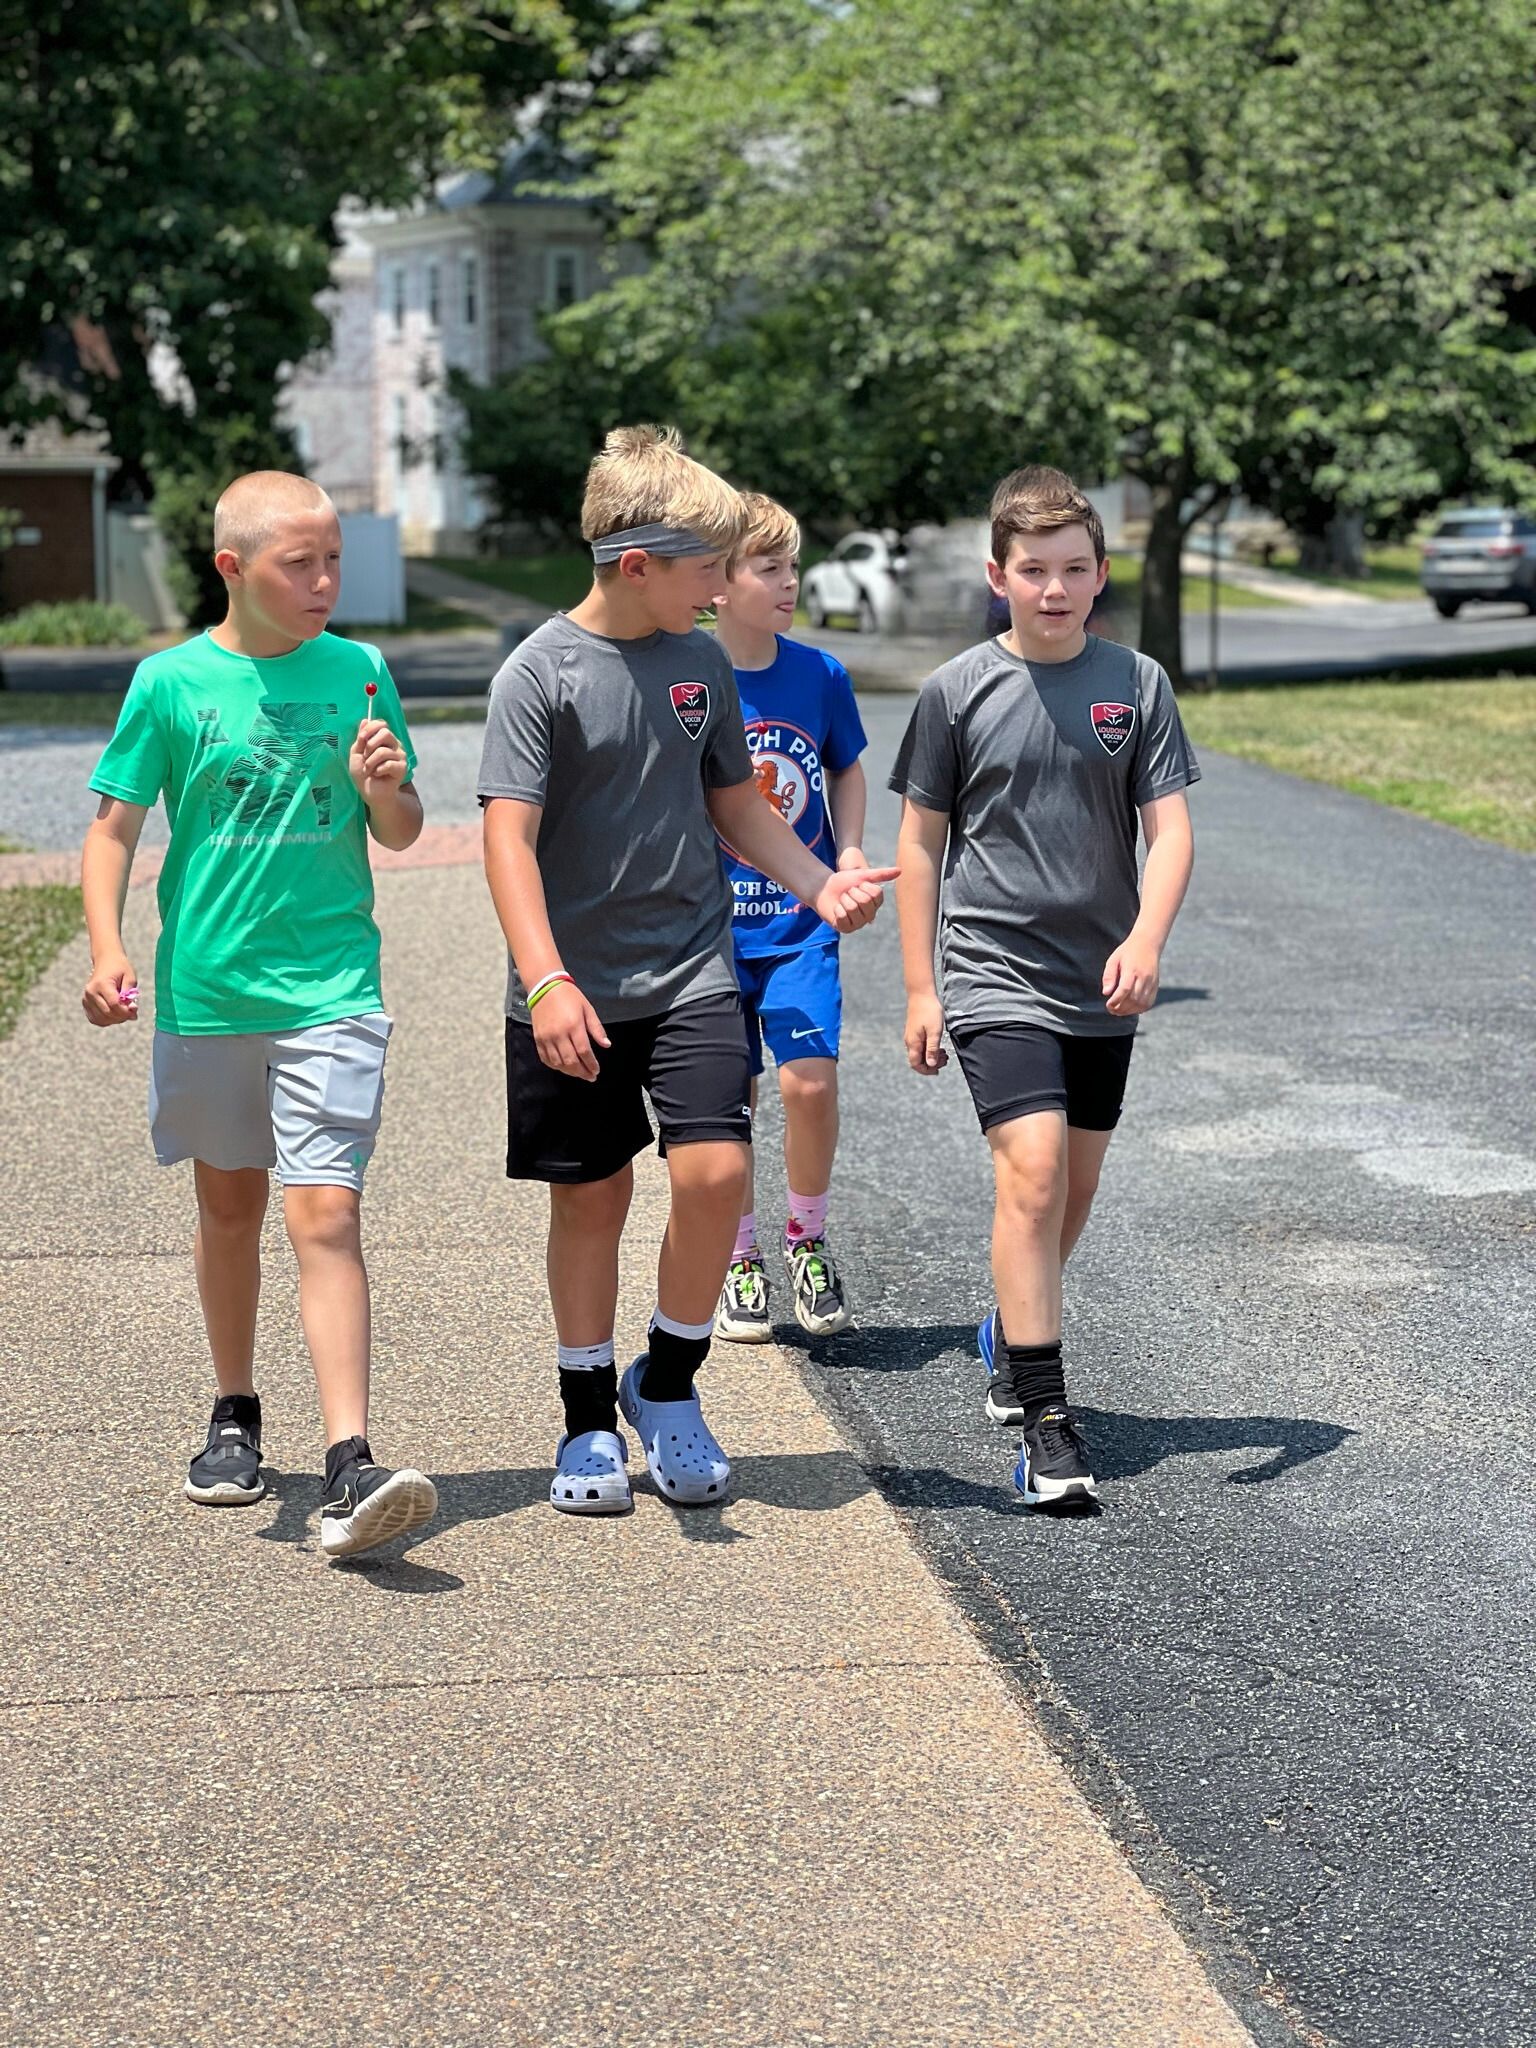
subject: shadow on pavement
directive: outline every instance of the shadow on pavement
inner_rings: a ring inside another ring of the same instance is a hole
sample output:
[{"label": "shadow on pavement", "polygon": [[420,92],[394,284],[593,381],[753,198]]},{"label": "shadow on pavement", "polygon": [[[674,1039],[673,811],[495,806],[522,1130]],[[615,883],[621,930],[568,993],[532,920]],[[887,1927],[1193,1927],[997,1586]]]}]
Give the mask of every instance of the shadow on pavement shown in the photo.
[{"label": "shadow on pavement", "polygon": [[1209,1000],[1210,992],[1208,988],[1191,986],[1173,986],[1160,988],[1154,1009],[1181,1002],[1201,1002]]},{"label": "shadow on pavement", "polygon": [[1229,1484],[1263,1483],[1337,1449],[1357,1432],[1343,1426],[1300,1418],[1266,1415],[1230,1418],[1197,1416],[1148,1416],[1084,1408],[1075,1411],[1082,1421],[1097,1473],[1105,1479],[1129,1478],[1146,1472],[1169,1457],[1184,1454],[1230,1453],[1251,1450],[1269,1451],[1268,1456],[1227,1473]]},{"label": "shadow on pavement", "polygon": [[[1093,1469],[1101,1482],[1134,1478],[1176,1455],[1267,1451],[1269,1455],[1225,1474],[1226,1484],[1263,1483],[1335,1450],[1357,1432],[1343,1426],[1283,1416],[1222,1417],[1160,1417],[1074,1407],[1083,1428]],[[893,1504],[905,1508],[939,1510],[975,1508],[1011,1516],[1041,1514],[1044,1510],[1026,1508],[1007,1486],[1007,1466],[1000,1460],[997,1480],[979,1481],[936,1467],[872,1466],[868,1477]]]},{"label": "shadow on pavement", "polygon": [[979,1317],[963,1323],[880,1326],[849,1330],[833,1338],[808,1340],[795,1324],[774,1328],[774,1339],[784,1350],[798,1352],[819,1368],[844,1371],[890,1373],[920,1371],[956,1351],[975,1357]]}]

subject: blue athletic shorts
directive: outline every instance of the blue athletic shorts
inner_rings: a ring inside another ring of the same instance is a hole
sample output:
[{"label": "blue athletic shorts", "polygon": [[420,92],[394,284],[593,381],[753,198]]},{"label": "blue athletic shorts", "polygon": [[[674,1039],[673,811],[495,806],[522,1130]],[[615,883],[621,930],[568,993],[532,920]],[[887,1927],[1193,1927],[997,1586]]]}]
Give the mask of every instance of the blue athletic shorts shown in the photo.
[{"label": "blue athletic shorts", "polygon": [[823,943],[788,952],[737,958],[736,965],[745,1017],[752,1075],[760,1075],[764,1069],[764,1042],[779,1066],[805,1058],[838,1058],[842,1007],[837,944]]}]

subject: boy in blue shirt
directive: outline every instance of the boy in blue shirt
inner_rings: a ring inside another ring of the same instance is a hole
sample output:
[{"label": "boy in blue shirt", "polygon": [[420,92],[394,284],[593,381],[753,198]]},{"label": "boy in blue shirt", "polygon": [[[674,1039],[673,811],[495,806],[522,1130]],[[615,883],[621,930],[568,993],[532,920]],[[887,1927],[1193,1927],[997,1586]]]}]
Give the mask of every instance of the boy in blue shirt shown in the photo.
[{"label": "boy in blue shirt", "polygon": [[[838,869],[862,869],[867,790],[859,758],[867,743],[848,673],[834,657],[783,636],[793,619],[799,580],[800,529],[792,514],[762,494],[745,493],[748,527],[716,602],[717,636],[732,660],[759,792],[811,850]],[[837,1063],[842,1012],[837,933],[780,886],[724,847],[733,893],[733,942],[752,1062],[754,1106],[765,1042],[776,1062],[784,1113],[788,1206],[783,1253],[796,1321],[811,1336],[827,1337],[848,1327],[853,1317],[826,1235],[828,1192],[838,1133]],[[757,1343],[769,1338],[768,1284],[758,1240],[750,1171],[743,1215],[714,1325],[719,1337]]]}]

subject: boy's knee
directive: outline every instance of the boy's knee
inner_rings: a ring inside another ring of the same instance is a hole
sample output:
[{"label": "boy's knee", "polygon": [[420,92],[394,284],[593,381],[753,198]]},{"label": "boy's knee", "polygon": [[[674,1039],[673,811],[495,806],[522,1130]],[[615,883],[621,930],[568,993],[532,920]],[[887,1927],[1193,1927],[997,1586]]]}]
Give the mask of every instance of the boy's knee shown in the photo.
[{"label": "boy's knee", "polygon": [[297,1186],[285,1190],[285,1217],[290,1238],[296,1249],[347,1251],[356,1247],[360,1237],[360,1200],[355,1190],[342,1186]]},{"label": "boy's knee", "polygon": [[269,1185],[266,1173],[254,1170],[228,1173],[202,1168],[196,1175],[196,1190],[200,1225],[205,1229],[236,1236],[260,1229],[268,1205]]},{"label": "boy's knee", "polygon": [[825,1115],[836,1109],[837,1097],[837,1069],[832,1061],[806,1061],[787,1064],[779,1072],[781,1096],[787,1110],[812,1115]]},{"label": "boy's knee", "polygon": [[1043,1227],[1057,1222],[1062,1214],[1065,1194],[1064,1179],[1058,1164],[1043,1158],[1010,1159],[999,1156],[996,1165],[996,1191],[998,1207],[1014,1222],[1027,1227]]},{"label": "boy's knee", "polygon": [[572,1184],[552,1184],[550,1188],[551,1217],[562,1226],[592,1235],[611,1235],[621,1231],[629,1209],[632,1187],[630,1176],[626,1173],[600,1181]]},{"label": "boy's knee", "polygon": [[672,1171],[673,1197],[708,1203],[737,1201],[745,1191],[750,1155],[747,1144],[712,1144],[675,1147],[669,1154]]}]

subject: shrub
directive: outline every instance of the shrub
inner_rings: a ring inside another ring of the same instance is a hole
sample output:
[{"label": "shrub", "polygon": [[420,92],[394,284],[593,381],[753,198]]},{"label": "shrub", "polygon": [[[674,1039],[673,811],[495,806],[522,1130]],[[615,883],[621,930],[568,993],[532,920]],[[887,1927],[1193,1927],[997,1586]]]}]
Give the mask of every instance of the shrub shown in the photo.
[{"label": "shrub", "polygon": [[146,623],[125,604],[90,601],[33,604],[0,619],[0,647],[68,647],[137,646],[145,638]]}]

